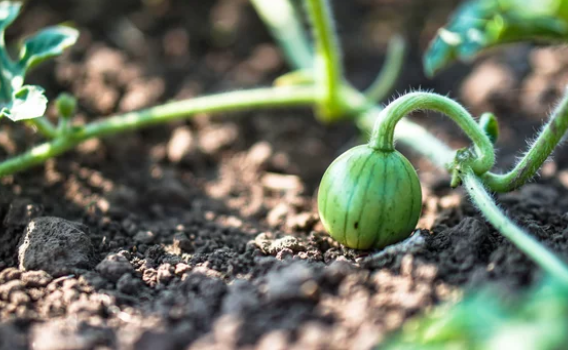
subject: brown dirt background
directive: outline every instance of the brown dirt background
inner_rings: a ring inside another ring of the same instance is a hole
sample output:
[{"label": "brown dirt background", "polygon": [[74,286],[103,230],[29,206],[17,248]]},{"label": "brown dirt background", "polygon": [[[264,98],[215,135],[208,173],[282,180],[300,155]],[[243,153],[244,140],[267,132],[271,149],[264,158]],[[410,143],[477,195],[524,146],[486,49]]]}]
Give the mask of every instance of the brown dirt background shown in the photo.
[{"label": "brown dirt background", "polygon": [[[512,293],[527,287],[542,275],[540,270],[482,220],[460,192],[449,189],[447,176],[409,153],[420,174],[424,193],[424,209],[417,233],[425,238],[425,244],[410,252],[396,252],[366,264],[367,252],[346,249],[329,240],[318,221],[314,200],[319,180],[331,160],[356,141],[356,130],[348,123],[320,126],[309,110],[279,110],[201,117],[108,139],[89,141],[75,151],[30,171],[0,180],[0,349],[370,349],[410,318],[445,300],[456,300],[464,291],[494,284]],[[82,31],[80,42],[64,57],[43,66],[30,76],[30,81],[44,86],[52,99],[61,91],[70,91],[80,98],[78,122],[201,94],[265,85],[287,69],[280,53],[246,0],[80,0],[42,1],[29,1],[22,17],[9,29],[9,39],[70,18]],[[361,89],[371,82],[380,68],[389,35],[403,31],[411,47],[397,91],[420,87],[458,98],[475,114],[491,109],[500,117],[499,166],[507,169],[539,127],[567,81],[566,49],[518,45],[491,51],[470,65],[455,64],[431,81],[421,73],[420,56],[429,40],[457,2],[438,0],[333,0],[349,79]],[[498,196],[501,207],[545,244],[568,259],[568,177],[565,153],[561,148],[536,181],[519,191]],[[7,157],[38,141],[30,131],[3,120],[0,132],[0,157]],[[433,114],[415,118],[453,146],[464,146],[464,140],[452,124]]]}]

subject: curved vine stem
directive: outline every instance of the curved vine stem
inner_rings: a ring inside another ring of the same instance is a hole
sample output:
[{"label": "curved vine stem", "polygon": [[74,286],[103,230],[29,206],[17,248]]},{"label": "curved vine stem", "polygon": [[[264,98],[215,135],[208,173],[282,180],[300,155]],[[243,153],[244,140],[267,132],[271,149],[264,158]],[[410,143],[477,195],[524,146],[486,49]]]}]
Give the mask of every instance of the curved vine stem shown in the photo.
[{"label": "curved vine stem", "polygon": [[[395,139],[404,143],[413,150],[417,152],[440,168],[450,171],[454,161],[456,152],[430,133],[423,127],[404,118],[397,123],[395,131]],[[373,128],[383,109],[376,106],[360,116],[356,119],[356,123],[360,131],[368,136],[372,133]]]},{"label": "curved vine stem", "polygon": [[395,35],[390,41],[388,46],[386,58],[380,72],[372,84],[364,93],[368,101],[377,103],[385,99],[393,88],[399,76],[403,66],[405,53],[406,53],[406,43],[403,37],[399,35]]},{"label": "curved vine stem", "polygon": [[[552,252],[537,241],[528,233],[519,227],[506,216],[498,207],[483,185],[480,179],[471,168],[466,168],[462,174],[463,184],[471,199],[491,224],[507,238],[511,240],[516,246],[534,261],[545,271],[556,278],[564,284],[568,286],[568,269],[565,263]],[[403,118],[399,123],[395,135],[398,140],[429,159],[436,165],[448,169],[448,163],[453,161],[455,152],[436,138],[422,127]],[[374,114],[376,118],[380,118],[380,110],[375,110],[360,120],[359,127],[369,131]]]},{"label": "curved vine stem", "polygon": [[0,177],[22,171],[72,149],[80,143],[91,138],[108,136],[122,132],[138,129],[178,119],[191,117],[199,113],[239,111],[260,108],[271,108],[305,106],[312,106],[315,102],[315,90],[309,87],[271,88],[232,92],[173,102],[141,111],[129,113],[108,118],[82,127],[72,128],[66,133],[46,143],[39,145],[24,153],[0,163]]},{"label": "curved vine stem", "polygon": [[492,143],[486,134],[475,121],[469,112],[458,103],[449,98],[437,94],[425,92],[413,92],[400,97],[388,105],[379,115],[373,128],[369,142],[370,146],[378,150],[387,151],[394,151],[394,136],[396,124],[404,117],[413,111],[426,109],[440,112],[448,116],[457,123],[473,142],[476,150],[477,157],[471,161],[471,166],[477,174],[483,174],[491,169],[495,160],[494,148]]},{"label": "curved vine stem", "polygon": [[564,284],[568,285],[568,268],[564,262],[551,251],[525,232],[509,219],[498,207],[485,188],[477,175],[470,169],[464,171],[462,179],[464,187],[477,207],[491,224],[502,234],[511,241],[522,251],[530,257],[545,270],[558,279]]},{"label": "curved vine stem", "polygon": [[550,120],[543,129],[537,139],[523,157],[512,170],[504,174],[485,173],[482,178],[485,185],[493,191],[500,192],[506,192],[518,188],[533,178],[543,164],[560,142],[568,129],[568,89],[565,93],[557,107],[552,114]]}]

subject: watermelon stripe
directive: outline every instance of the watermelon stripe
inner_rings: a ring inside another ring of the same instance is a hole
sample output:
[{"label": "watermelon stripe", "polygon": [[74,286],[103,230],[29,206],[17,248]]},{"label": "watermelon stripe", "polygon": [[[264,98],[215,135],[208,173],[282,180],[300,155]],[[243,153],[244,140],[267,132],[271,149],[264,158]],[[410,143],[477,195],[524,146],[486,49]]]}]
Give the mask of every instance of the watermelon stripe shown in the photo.
[{"label": "watermelon stripe", "polygon": [[[366,158],[359,172],[356,177],[356,181],[355,182],[349,198],[347,204],[344,223],[343,232],[344,242],[348,242],[347,239],[347,228],[350,211],[351,205],[351,203],[358,189],[359,184],[359,180],[362,179],[360,175],[365,168],[367,162],[371,159],[371,155],[366,155]],[[360,158],[356,160],[360,163]]]},{"label": "watermelon stripe", "polygon": [[[364,195],[362,199],[363,203],[366,201],[367,197],[369,194],[369,188],[370,184],[374,177],[376,168],[375,164],[371,163],[370,165],[372,168],[371,172],[368,176],[367,182],[365,186],[365,191]],[[362,226],[361,223],[364,212],[367,207],[363,205],[362,211],[361,209],[357,220],[358,221],[355,221],[359,223],[359,227],[357,230],[357,245],[355,246],[359,247],[360,242],[360,238],[362,230]],[[367,161],[375,156],[375,154],[370,154]]]},{"label": "watermelon stripe", "polygon": [[410,225],[414,212],[415,199],[414,190],[415,192],[414,185],[414,179],[408,166],[403,166],[403,168],[404,168],[411,185],[411,192],[410,196],[411,200],[410,207],[408,211],[408,216],[407,221]]},{"label": "watermelon stripe", "polygon": [[[382,232],[384,222],[383,217],[385,210],[385,206],[381,206],[380,214],[378,217],[378,228],[374,236],[373,242],[371,247],[374,247],[377,243],[377,239],[381,239],[381,230]],[[390,157],[386,157],[382,171],[381,176],[382,174],[382,188],[379,194],[380,196],[384,196],[386,190],[386,186],[388,178],[388,169],[389,169],[388,165],[390,161]]]}]

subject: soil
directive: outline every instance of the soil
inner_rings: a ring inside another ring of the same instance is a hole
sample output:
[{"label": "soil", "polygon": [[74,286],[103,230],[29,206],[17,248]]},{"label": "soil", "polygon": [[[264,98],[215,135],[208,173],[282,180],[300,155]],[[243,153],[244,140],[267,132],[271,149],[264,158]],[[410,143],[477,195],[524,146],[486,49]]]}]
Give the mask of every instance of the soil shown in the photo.
[{"label": "soil", "polygon": [[[515,294],[538,280],[543,272],[482,219],[459,190],[450,190],[448,177],[421,159],[408,154],[420,172],[424,194],[424,211],[412,246],[380,253],[349,250],[330,240],[318,220],[314,197],[319,181],[328,164],[356,139],[356,130],[348,123],[322,127],[308,110],[278,110],[219,116],[207,116],[84,144],[75,151],[29,171],[0,180],[0,349],[370,349],[409,319],[443,301],[457,300],[464,291],[494,284]],[[52,98],[65,89],[78,96],[81,108],[76,122],[206,93],[268,84],[287,68],[275,45],[246,0],[171,0],[141,1],[63,0],[59,1],[29,1],[22,17],[9,31],[9,39],[62,20],[73,19],[83,34],[78,45],[63,57],[38,69],[29,79],[44,86]],[[565,49],[516,46],[493,52],[479,59],[474,66],[454,65],[434,80],[426,80],[420,70],[420,53],[456,3],[452,1],[416,1],[360,0],[334,2],[350,80],[360,88],[371,82],[382,61],[388,35],[403,30],[412,46],[398,91],[420,86],[461,99],[475,113],[494,110],[501,120],[500,167],[508,168],[557,98],[568,78]],[[568,259],[568,176],[561,150],[555,160],[546,165],[540,178],[519,190],[496,198],[508,214],[561,256]],[[17,125],[3,122],[0,134],[0,157],[7,157],[37,142],[37,138]],[[415,116],[441,138],[455,147],[465,145],[455,127],[438,117],[426,119]]]}]

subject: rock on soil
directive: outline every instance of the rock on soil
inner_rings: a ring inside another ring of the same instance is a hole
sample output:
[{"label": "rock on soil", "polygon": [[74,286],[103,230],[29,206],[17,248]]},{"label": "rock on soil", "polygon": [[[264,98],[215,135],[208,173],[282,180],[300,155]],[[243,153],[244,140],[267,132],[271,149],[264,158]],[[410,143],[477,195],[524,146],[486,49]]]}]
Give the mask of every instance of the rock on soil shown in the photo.
[{"label": "rock on soil", "polygon": [[93,265],[94,249],[87,231],[87,227],[77,223],[54,217],[41,217],[31,221],[27,226],[18,251],[19,268],[23,271],[30,270],[42,270],[55,277],[71,274],[79,270],[90,269]]},{"label": "rock on soil", "polygon": [[113,282],[117,282],[124,275],[133,272],[133,268],[127,257],[121,254],[109,254],[102,262],[97,265],[96,270],[104,277]]}]

